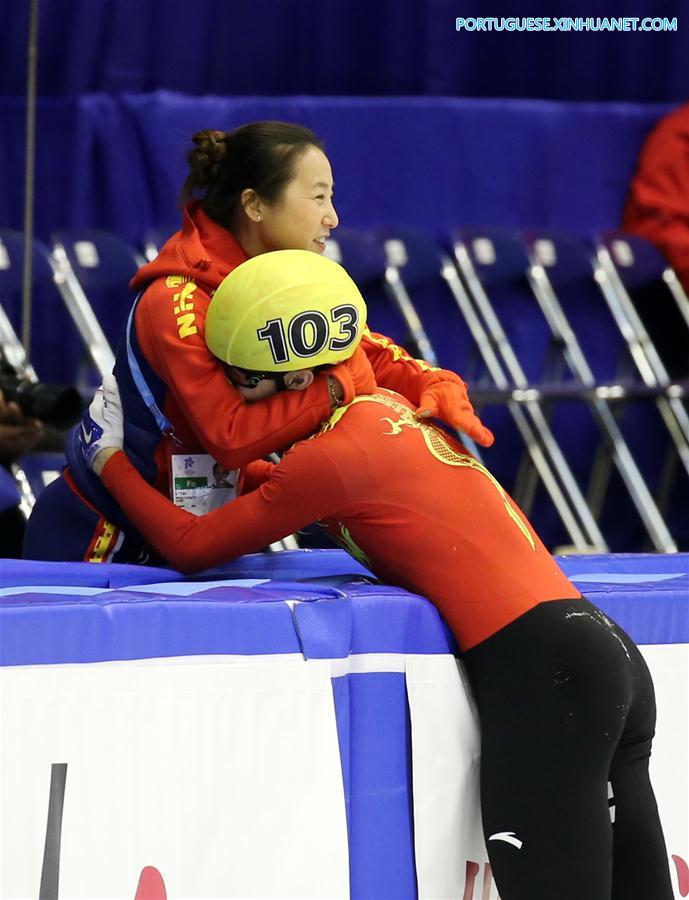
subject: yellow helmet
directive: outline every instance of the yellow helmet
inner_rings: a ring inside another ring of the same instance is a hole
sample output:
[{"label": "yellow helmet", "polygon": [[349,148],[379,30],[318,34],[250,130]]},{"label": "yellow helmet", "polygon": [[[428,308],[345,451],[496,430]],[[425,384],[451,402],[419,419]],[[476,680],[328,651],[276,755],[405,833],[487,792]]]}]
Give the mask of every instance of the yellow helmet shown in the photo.
[{"label": "yellow helmet", "polygon": [[205,341],[213,354],[225,362],[242,369],[265,372],[286,372],[328,364],[334,364],[349,358],[361,341],[367,314],[365,303],[357,287],[345,270],[332,260],[307,250],[281,250],[258,255],[241,264],[222,281],[209,304],[205,326]]}]

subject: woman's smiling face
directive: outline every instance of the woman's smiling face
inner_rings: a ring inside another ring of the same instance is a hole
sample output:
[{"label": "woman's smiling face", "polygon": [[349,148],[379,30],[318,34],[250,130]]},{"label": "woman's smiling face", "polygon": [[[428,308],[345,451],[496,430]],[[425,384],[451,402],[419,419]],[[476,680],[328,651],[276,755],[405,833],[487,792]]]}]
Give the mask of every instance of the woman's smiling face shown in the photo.
[{"label": "woman's smiling face", "polygon": [[302,249],[323,253],[325,249],[325,242],[330,233],[338,224],[338,218],[333,205],[333,178],[330,164],[324,152],[311,145],[296,160],[293,176],[276,203],[272,204],[263,203],[260,235],[266,251],[286,249]]}]

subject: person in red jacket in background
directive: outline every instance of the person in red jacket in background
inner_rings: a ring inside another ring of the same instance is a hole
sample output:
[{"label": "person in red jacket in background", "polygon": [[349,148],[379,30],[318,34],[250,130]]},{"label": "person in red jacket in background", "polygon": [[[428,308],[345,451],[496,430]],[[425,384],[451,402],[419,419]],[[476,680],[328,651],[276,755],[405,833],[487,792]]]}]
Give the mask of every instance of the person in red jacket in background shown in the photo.
[{"label": "person in red jacket in background", "polygon": [[[660,119],[644,143],[630,187],[622,219],[623,230],[642,237],[657,247],[672,265],[685,292],[689,292],[689,103]],[[686,328],[677,309],[668,309],[667,291],[653,282],[634,286],[632,292],[634,301],[643,311],[644,324],[663,361],[671,379],[683,380],[689,377],[689,349],[686,336]]]},{"label": "person in red jacket in background", "polygon": [[[308,439],[294,445],[277,466],[260,460],[245,467],[239,498],[203,517],[188,514],[146,485],[120,449],[122,444],[117,383],[109,383],[93,402],[92,417],[101,426],[101,438],[91,448],[90,462],[139,528],[163,556],[184,571],[194,571],[254,551],[317,518],[348,551],[381,578],[427,597],[438,609],[458,640],[478,709],[481,729],[481,795],[484,835],[501,900],[673,900],[668,860],[648,770],[656,706],[650,673],[637,647],[624,631],[588,601],[564,575],[517,506],[488,471],[459,442],[419,415],[402,395],[375,387],[340,408]],[[338,362],[352,353],[362,337],[365,305],[355,285],[335,262],[295,250],[257,256],[232,272],[216,292],[208,311],[206,339],[244,398],[260,406],[277,393],[307,391],[321,365]],[[612,787],[615,821],[611,824],[608,784]]]},{"label": "person in red jacket in background", "polygon": [[[205,313],[213,293],[228,273],[247,259],[278,249],[300,249],[322,254],[338,219],[333,203],[333,179],[330,164],[315,133],[290,123],[258,122],[227,132],[206,130],[195,134],[182,196],[185,202],[182,228],[163,247],[158,257],[140,269],[131,283],[138,296],[116,356],[115,372],[122,396],[126,451],[146,480],[181,505],[200,513],[208,508],[198,493],[187,488],[208,478],[216,462],[232,470],[309,434],[341,400],[347,402],[373,378],[459,429],[486,447],[494,438],[473,412],[464,383],[457,375],[416,360],[385,337],[367,331],[356,354],[332,371],[320,373],[304,393],[281,393],[260,407],[247,406],[204,343]],[[150,562],[149,550],[120,507],[86,466],[85,457],[98,429],[86,413],[67,445],[68,470],[42,493],[29,521],[24,547],[24,557],[40,559],[133,562]]]},{"label": "person in red jacket in background", "polygon": [[685,104],[660,120],[653,129],[643,146],[630,187],[622,219],[622,228],[647,240],[660,248],[676,271],[685,291],[689,291],[689,104]]}]

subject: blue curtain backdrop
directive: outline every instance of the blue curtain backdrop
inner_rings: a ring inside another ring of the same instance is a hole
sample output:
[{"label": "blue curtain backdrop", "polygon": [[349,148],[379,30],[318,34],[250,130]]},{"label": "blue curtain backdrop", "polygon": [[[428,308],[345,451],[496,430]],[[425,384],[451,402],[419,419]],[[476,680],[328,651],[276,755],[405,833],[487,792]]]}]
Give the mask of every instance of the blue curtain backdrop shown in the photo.
[{"label": "blue curtain backdrop", "polygon": [[[40,237],[64,226],[103,226],[139,240],[148,228],[171,227],[179,218],[174,203],[184,176],[184,157],[193,131],[206,127],[227,129],[258,118],[290,119],[309,125],[325,138],[335,167],[341,220],[348,225],[409,224],[440,234],[459,222],[484,225],[545,226],[584,232],[617,224],[640,145],[655,120],[673,103],[684,100],[689,82],[689,8],[685,20],[679,0],[614,0],[602,10],[597,0],[550,0],[546,8],[535,10],[501,0],[486,5],[460,0],[321,0],[319,4],[298,0],[40,0],[36,222]],[[28,0],[0,0],[0,167],[0,226],[21,228]],[[457,33],[455,17],[523,15],[535,13],[557,16],[663,16],[678,19],[678,33]]]},{"label": "blue curtain backdrop", "polygon": [[[66,227],[103,227],[139,241],[149,228],[177,228],[176,200],[186,171],[185,157],[192,133],[202,128],[230,129],[247,121],[277,117],[303,123],[324,137],[335,175],[337,207],[343,226],[411,225],[441,237],[458,224],[511,227],[540,226],[582,233],[617,225],[640,145],[651,126],[668,107],[624,104],[592,104],[440,98],[197,98],[159,91],[153,94],[85,95],[75,98],[43,98],[39,101],[36,196],[36,231],[46,240],[55,229]],[[17,176],[0,178],[0,226],[22,228],[23,180],[24,102],[0,97],[0,170]]]},{"label": "blue curtain backdrop", "polygon": [[[461,0],[297,0],[40,0],[39,93],[54,96],[99,92],[149,92],[160,89],[196,95],[437,95],[555,99],[559,100],[661,102],[685,100],[689,88],[686,61],[689,56],[689,8],[684,0],[550,0],[546,3]],[[583,17],[648,16],[678,18],[677,33],[475,33],[454,31],[456,17],[531,15]],[[20,96],[24,91],[29,0],[0,0],[0,32],[4,40],[0,59],[0,93]]]}]

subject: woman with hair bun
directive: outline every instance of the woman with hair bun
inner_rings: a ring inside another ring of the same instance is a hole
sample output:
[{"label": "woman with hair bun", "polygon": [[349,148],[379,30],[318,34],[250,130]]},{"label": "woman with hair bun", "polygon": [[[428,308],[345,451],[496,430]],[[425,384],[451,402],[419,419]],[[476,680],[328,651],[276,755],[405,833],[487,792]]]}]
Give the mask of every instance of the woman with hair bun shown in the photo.
[{"label": "woman with hair bun", "polygon": [[[260,406],[247,405],[203,340],[205,316],[212,295],[227,274],[247,259],[272,250],[297,249],[323,253],[330,233],[339,223],[333,203],[333,175],[320,139],[306,127],[283,122],[255,122],[228,132],[207,129],[194,135],[187,177],[182,190],[183,226],[164,245],[156,259],[140,268],[130,285],[138,294],[114,365],[124,410],[126,451],[144,478],[185,508],[201,513],[207,511],[208,484],[215,464],[234,470],[310,433],[340,404],[379,385],[398,391],[427,414],[440,417],[486,447],[494,439],[473,412],[463,381],[455,374],[413,359],[387,338],[368,332],[352,359],[317,375],[309,389],[301,393],[281,392]],[[87,412],[68,443],[66,472],[42,493],[28,523],[23,555],[29,558],[62,560],[150,562],[148,548],[111,496],[88,468],[90,445],[99,432]]]}]

